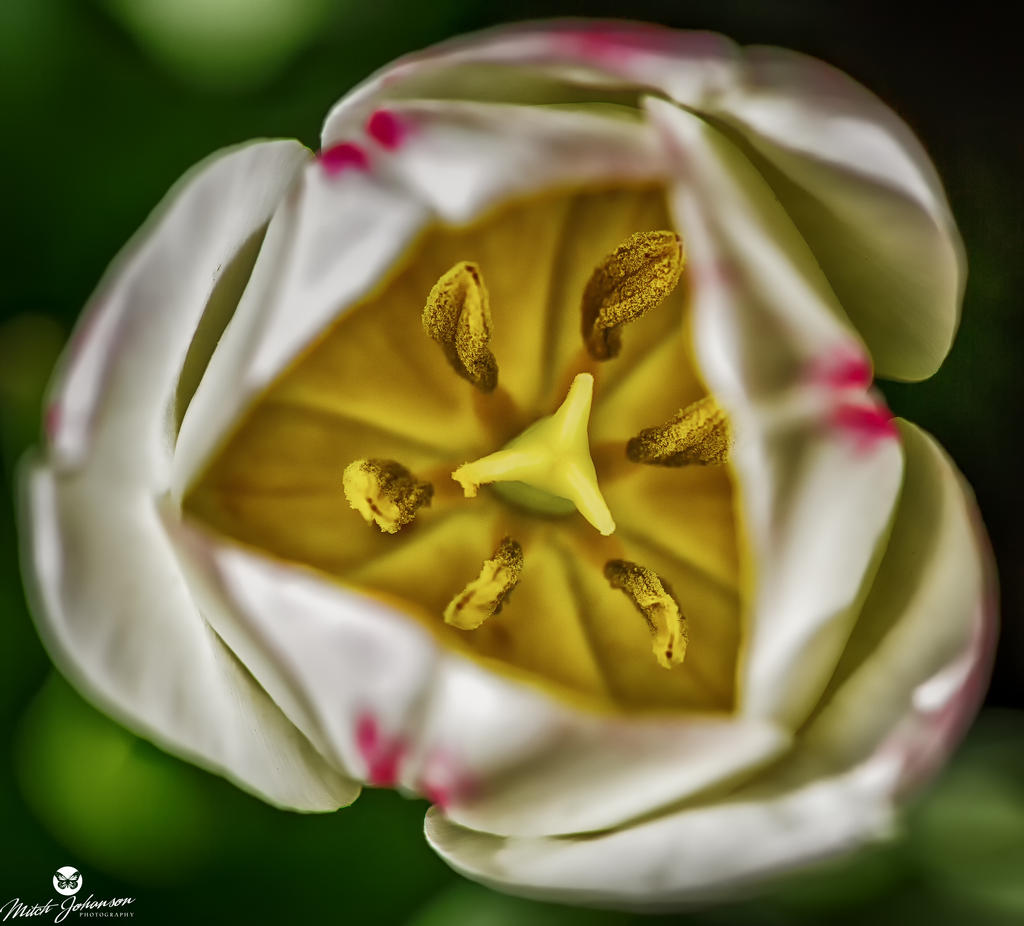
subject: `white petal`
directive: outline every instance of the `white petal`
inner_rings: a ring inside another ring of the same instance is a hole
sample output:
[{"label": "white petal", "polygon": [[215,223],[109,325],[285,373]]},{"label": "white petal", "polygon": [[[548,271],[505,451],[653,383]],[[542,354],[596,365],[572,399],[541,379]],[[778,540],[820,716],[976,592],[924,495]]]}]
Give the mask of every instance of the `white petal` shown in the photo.
[{"label": "white petal", "polygon": [[446,812],[449,819],[464,826],[497,834],[520,836],[589,832],[609,827],[710,790],[717,791],[732,786],[782,754],[789,744],[788,734],[766,722],[721,715],[650,719],[591,716],[552,703],[527,688],[496,680],[485,668],[448,656],[442,675],[436,680],[423,734],[434,743],[463,752],[470,777],[481,781],[477,795],[464,803],[453,802]]},{"label": "white petal", "polygon": [[319,162],[310,163],[273,218],[249,284],[213,356],[183,420],[175,454],[173,480],[174,497],[179,500],[238,417],[300,351],[315,338],[347,307],[370,290],[431,218],[426,206],[397,189],[391,181],[355,168],[331,176]]},{"label": "white petal", "polygon": [[837,777],[820,779],[781,793],[740,793],[726,801],[693,807],[624,828],[580,838],[509,839],[460,827],[432,808],[426,819],[426,836],[431,845],[455,870],[495,888],[543,900],[635,910],[663,910],[708,900],[735,899],[744,888],[785,869],[815,862],[889,835],[892,827],[891,809],[882,798],[892,785],[894,770],[882,764],[869,764]]},{"label": "white petal", "polygon": [[948,351],[958,323],[965,273],[963,248],[938,177],[919,141],[892,111],[862,86],[821,61],[782,49],[758,47],[742,49],[721,36],[610,22],[565,23],[496,29],[443,44],[396,62],[343,99],[328,116],[328,131],[365,119],[374,107],[417,96],[547,103],[602,98],[628,100],[628,90],[655,90],[730,129],[756,163],[810,245],[845,308],[869,346],[881,376],[916,380],[932,375]]},{"label": "white petal", "polygon": [[[623,183],[665,176],[665,161],[656,134],[637,117],[610,118],[589,112],[510,105],[443,101],[399,101],[388,108],[389,117],[401,128],[401,141],[393,152],[377,151],[378,161],[408,188],[410,194],[428,203],[442,220],[459,224],[481,214],[489,207],[516,195],[533,194],[559,186],[582,185],[602,180]],[[351,133],[362,133],[362,129],[346,120],[325,126],[324,146],[344,141]]]},{"label": "white petal", "polygon": [[156,502],[141,489],[103,483],[90,474],[61,477],[42,467],[25,472],[23,488],[23,558],[27,589],[42,638],[58,667],[83,693],[114,718],[173,753],[223,775],[274,804],[294,809],[327,811],[352,802],[359,794],[359,786],[331,769],[219,639],[199,612],[162,525]]},{"label": "white petal", "polygon": [[427,838],[453,868],[493,886],[545,899],[623,907],[657,908],[728,896],[776,874],[854,848],[890,832],[897,797],[931,771],[952,746],[981,696],[989,664],[994,623],[994,589],[991,559],[970,493],[934,441],[910,425],[903,425],[908,468],[891,539],[862,616],[822,708],[803,731],[792,756],[726,799],[697,803],[641,824],[582,839],[509,839],[460,827],[431,810],[426,821]]},{"label": "white petal", "polygon": [[[630,92],[639,87],[656,87],[669,80],[676,95],[701,99],[732,79],[736,46],[724,37],[702,32],[682,32],[637,24],[564,21],[539,27],[532,25],[498,27],[450,40],[398,59],[366,80],[335,104],[325,121],[324,138],[350,136],[377,107],[411,99],[456,99],[501,102],[554,104],[601,101],[603,94],[628,104]],[[600,93],[581,96],[574,88],[596,88]],[[666,51],[670,56],[668,63],[658,51]],[[623,46],[627,55],[618,54]]]},{"label": "white petal", "polygon": [[[829,422],[830,391],[821,392],[807,377],[816,357],[861,351],[804,243],[760,177],[733,145],[702,121],[666,102],[649,102],[653,118],[665,127],[684,177],[673,198],[679,223],[686,230],[698,357],[708,384],[731,413],[737,436],[733,458],[743,510],[743,526],[752,549],[747,640],[741,668],[741,712],[798,726],[813,706],[830,677],[852,627],[868,572],[887,530],[902,474],[902,453],[895,439],[882,439],[865,450]],[[786,410],[807,402],[806,420],[789,420]]]},{"label": "white petal", "polygon": [[272,142],[243,147],[211,159],[182,182],[107,275],[77,334],[53,391],[50,440],[52,465],[28,470],[24,483],[25,569],[41,633],[58,665],[79,687],[120,720],[168,749],[224,774],[275,803],[307,809],[330,809],[353,800],[359,788],[332,771],[266,696],[213,633],[194,603],[157,511],[169,483],[179,381],[203,317],[212,301],[223,299],[229,311],[241,282],[232,278],[232,262],[258,235],[309,153],[295,142]]},{"label": "white petal", "polygon": [[[76,330],[50,395],[52,412],[51,457],[63,469],[73,468],[90,454],[109,453],[107,463],[120,476],[166,488],[175,419],[173,401],[186,356],[208,302],[224,272],[251,236],[260,232],[309,153],[296,142],[264,142],[213,156],[181,180],[106,273]],[[102,420],[106,437],[101,443],[92,433]]]},{"label": "white petal", "polygon": [[196,531],[182,539],[190,554],[231,607],[209,612],[217,630],[296,724],[333,759],[361,779],[374,783],[374,757],[360,741],[360,730],[371,721],[385,747],[395,749],[394,780],[446,805],[452,819],[496,832],[529,835],[598,830],[707,789],[736,781],[783,753],[789,736],[768,724],[715,716],[640,721],[585,713],[457,655],[442,650],[422,627],[385,605],[304,569],[267,560]]},{"label": "white petal", "polygon": [[994,567],[971,492],[935,440],[911,424],[902,421],[907,470],[891,539],[857,624],[827,692],[806,733],[806,749],[829,754],[835,763],[844,763],[877,747],[901,758],[903,781],[908,787],[928,777],[955,744],[983,695],[994,645],[996,604]]},{"label": "white petal", "polygon": [[923,379],[934,373],[948,352],[958,325],[966,271],[963,248],[940,181],[919,141],[888,107],[849,77],[813,58],[776,48],[752,48],[745,51],[743,71],[734,85],[709,105],[706,111],[722,119],[748,143],[778,197],[809,244],[844,307],[868,345],[879,375],[901,379]]},{"label": "white petal", "polygon": [[334,763],[367,782],[373,778],[359,741],[358,730],[362,718],[370,717],[385,739],[406,751],[419,723],[423,697],[435,673],[438,654],[427,632],[380,602],[358,594],[307,569],[277,561],[223,542],[219,537],[186,525],[177,525],[174,538],[204,599],[220,601],[208,614],[215,629],[285,712]]}]

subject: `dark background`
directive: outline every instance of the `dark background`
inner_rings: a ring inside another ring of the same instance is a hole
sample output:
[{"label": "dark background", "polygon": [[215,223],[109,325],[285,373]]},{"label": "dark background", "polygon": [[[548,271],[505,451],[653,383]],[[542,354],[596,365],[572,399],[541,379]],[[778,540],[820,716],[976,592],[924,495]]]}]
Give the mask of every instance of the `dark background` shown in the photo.
[{"label": "dark background", "polygon": [[[743,43],[783,45],[816,55],[847,71],[891,104],[919,135],[939,167],[966,243],[970,272],[961,331],[948,361],[933,379],[918,385],[881,384],[893,410],[934,432],[974,485],[1000,570],[1003,622],[993,681],[980,719],[948,772],[911,810],[903,840],[818,874],[797,879],[752,902],[677,917],[693,923],[1024,923],[1024,625],[1021,621],[1022,563],[1021,414],[1024,274],[1021,175],[1024,160],[1018,32],[991,3],[939,4],[792,2],[481,3],[475,0],[0,0],[0,181],[2,188],[0,307],[0,454],[7,487],[18,457],[37,440],[40,398],[53,361],[104,267],[180,173],[214,149],[254,137],[295,136],[315,149],[322,119],[332,103],[360,78],[404,52],[496,22],[561,15],[627,17],[722,32]],[[445,924],[626,923],[631,917],[531,904],[498,896],[454,877],[421,840],[423,803],[372,791],[337,816],[309,817],[275,812],[213,777],[170,758],[93,711],[55,675],[27,616],[18,577],[11,496],[3,491],[0,506],[0,901],[49,897],[51,872],[68,863],[84,870],[87,894],[135,896],[136,922],[317,922]]]}]

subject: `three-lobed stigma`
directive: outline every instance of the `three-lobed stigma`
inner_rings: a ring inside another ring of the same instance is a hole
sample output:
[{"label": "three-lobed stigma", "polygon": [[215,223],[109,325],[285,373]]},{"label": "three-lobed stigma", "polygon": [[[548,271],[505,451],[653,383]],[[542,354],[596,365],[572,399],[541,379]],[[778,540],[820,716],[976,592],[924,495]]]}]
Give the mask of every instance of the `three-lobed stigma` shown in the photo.
[{"label": "three-lobed stigma", "polygon": [[588,426],[593,394],[594,378],[589,372],[576,375],[564,402],[555,413],[537,421],[498,451],[458,467],[451,475],[462,487],[467,498],[475,497],[481,484],[500,482],[518,482],[569,501],[602,535],[609,535],[615,531],[615,523],[600,490],[589,447]]}]

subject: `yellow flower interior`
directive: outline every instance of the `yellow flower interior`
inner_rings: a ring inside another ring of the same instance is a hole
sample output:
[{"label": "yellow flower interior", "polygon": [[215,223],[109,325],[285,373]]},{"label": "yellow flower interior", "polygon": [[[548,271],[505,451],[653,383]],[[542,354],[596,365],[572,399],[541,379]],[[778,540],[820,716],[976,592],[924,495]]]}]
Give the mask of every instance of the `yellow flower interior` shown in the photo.
[{"label": "yellow flower interior", "polygon": [[[641,429],[662,423],[706,393],[692,359],[686,303],[686,277],[665,302],[623,330],[623,351],[609,362],[594,361],[582,346],[580,300],[589,277],[599,261],[633,233],[673,228],[661,188],[645,187],[566,190],[507,204],[465,227],[437,226],[424,233],[376,291],[346,311],[256,402],[186,497],[185,511],[231,539],[314,569],[390,603],[431,630],[444,645],[564,698],[595,709],[619,711],[731,711],[741,620],[733,491],[727,466],[667,468],[629,462],[624,447]],[[472,499],[450,477],[453,468],[497,450],[535,420],[558,409],[575,374],[585,371],[596,377],[589,435],[598,481],[618,527],[604,538],[576,512],[550,517],[515,506],[487,485]],[[420,323],[425,300],[440,276],[461,260],[478,264],[490,295],[498,389],[486,395],[458,375]],[[434,486],[433,501],[397,534],[384,534],[349,507],[341,486],[345,466],[360,458],[394,459]],[[684,663],[667,670],[654,660],[649,629],[627,596],[610,586],[603,569],[610,559],[638,562],[669,582],[688,620],[689,645]],[[471,632],[444,624],[445,609],[507,535],[522,545],[521,578],[499,613]]]}]

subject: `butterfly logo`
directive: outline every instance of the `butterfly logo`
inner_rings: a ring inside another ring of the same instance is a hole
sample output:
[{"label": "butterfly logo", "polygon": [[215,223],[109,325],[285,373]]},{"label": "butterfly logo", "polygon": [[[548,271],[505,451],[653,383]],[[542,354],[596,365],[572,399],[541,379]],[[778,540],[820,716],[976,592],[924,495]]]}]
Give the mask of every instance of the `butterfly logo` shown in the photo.
[{"label": "butterfly logo", "polygon": [[68,865],[57,870],[53,878],[53,884],[55,889],[60,893],[66,895],[71,895],[77,893],[80,889],[82,885],[82,876],[79,871]]}]

